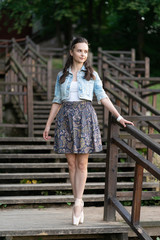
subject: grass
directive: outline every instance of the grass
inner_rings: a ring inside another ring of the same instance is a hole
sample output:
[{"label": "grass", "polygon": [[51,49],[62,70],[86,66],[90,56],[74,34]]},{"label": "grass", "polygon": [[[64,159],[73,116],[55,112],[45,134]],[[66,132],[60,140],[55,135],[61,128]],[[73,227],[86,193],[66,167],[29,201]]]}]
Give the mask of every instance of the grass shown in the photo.
[{"label": "grass", "polygon": [[[160,93],[157,94],[157,97],[156,106],[157,104],[156,109],[159,110],[160,110]],[[155,89],[160,90],[160,84],[157,84],[151,87],[149,88],[151,89]],[[149,100],[150,104],[152,104],[152,99],[154,98],[150,97]]]},{"label": "grass", "polygon": [[63,64],[62,59],[58,58],[53,58],[52,60],[52,64],[53,68],[59,69],[62,70],[63,66]]}]

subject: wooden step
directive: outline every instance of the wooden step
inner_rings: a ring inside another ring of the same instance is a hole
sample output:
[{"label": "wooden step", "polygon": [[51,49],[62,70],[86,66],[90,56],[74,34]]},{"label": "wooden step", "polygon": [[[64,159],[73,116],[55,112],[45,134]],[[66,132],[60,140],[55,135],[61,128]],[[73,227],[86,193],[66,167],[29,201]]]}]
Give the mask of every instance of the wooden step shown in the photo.
[{"label": "wooden step", "polygon": [[[0,191],[26,191],[45,190],[58,190],[62,191],[67,190],[71,190],[71,184],[69,183],[38,183],[36,184],[0,184]],[[103,182],[93,182],[91,183],[86,183],[85,188],[85,190],[96,189],[104,189],[105,185],[105,183]],[[129,182],[118,182],[117,185],[117,189],[133,189],[134,185],[133,183]],[[142,187],[146,189],[147,188],[149,188],[153,189],[159,188],[159,183],[157,182],[144,182]]]},{"label": "wooden step", "polygon": [[[47,142],[41,137],[40,138],[36,137],[37,138],[33,137],[1,137],[0,140],[0,144],[3,144],[5,142],[6,144],[6,142],[15,144],[19,144],[19,142],[24,143],[29,142],[40,143],[38,142],[45,143]],[[48,142],[50,142],[49,140]]]},{"label": "wooden step", "polygon": [[1,239],[12,240],[38,240],[73,239],[109,239],[113,239],[112,236],[116,239],[121,239],[125,240],[128,239],[128,235],[129,227],[125,224],[121,222],[109,222],[103,221],[103,215],[104,209],[101,207],[85,207],[85,221],[84,225],[74,226],[71,223],[71,218],[72,206],[65,206],[57,207],[52,207],[41,209],[31,207],[26,209],[4,209],[1,212],[1,219],[2,219],[0,227],[0,235]]},{"label": "wooden step", "polygon": [[[49,153],[49,154],[47,153],[43,154],[41,153],[39,154],[35,153],[27,154],[17,153],[13,154],[9,154],[3,153],[5,154],[0,154],[0,159],[56,159],[54,158],[61,159],[66,159],[65,154]],[[106,158],[106,153],[94,153],[89,155],[89,159],[93,159],[98,158],[102,159]]]},{"label": "wooden step", "polygon": [[[65,178],[69,179],[69,173],[60,173],[62,172],[57,173],[53,172],[41,173],[29,173],[23,172],[25,173],[3,173],[5,174],[0,173],[0,179],[35,179],[67,179]],[[105,173],[103,172],[88,172],[88,179],[91,178],[105,178]],[[134,172],[118,172],[117,175],[117,177],[126,178],[134,177]],[[144,176],[150,176],[150,174],[146,172],[145,174],[144,172]]]},{"label": "wooden step", "polygon": [[53,146],[51,145],[0,145],[0,150],[5,150],[9,151],[12,150],[43,150],[41,151],[46,150],[52,150],[53,148]]},{"label": "wooden step", "polygon": [[[3,204],[23,204],[48,203],[46,204],[53,203],[63,203],[74,202],[74,198],[73,195],[50,195],[46,196],[44,195],[42,196],[8,196],[0,197],[0,203]],[[104,194],[84,194],[83,198],[84,202],[104,202]],[[117,198],[122,201],[131,200],[133,199],[133,193],[132,191],[128,192],[119,192],[121,191],[117,192]],[[143,190],[142,195],[142,200],[149,200],[153,197],[156,196],[160,196],[160,192],[150,191],[144,192]]]},{"label": "wooden step", "polygon": [[[61,169],[61,168],[65,169],[64,168],[68,169],[68,163],[56,163],[58,162],[52,163],[43,163],[37,162],[35,163],[0,163],[0,169],[26,169],[26,168],[30,169],[34,168],[33,169],[37,168],[43,169],[48,168],[46,169],[52,168]],[[89,162],[88,164],[88,168],[102,168],[102,169],[106,168],[106,163],[104,162]],[[129,163],[118,163],[118,168],[133,168],[135,165],[135,163],[131,163],[127,162]]]}]

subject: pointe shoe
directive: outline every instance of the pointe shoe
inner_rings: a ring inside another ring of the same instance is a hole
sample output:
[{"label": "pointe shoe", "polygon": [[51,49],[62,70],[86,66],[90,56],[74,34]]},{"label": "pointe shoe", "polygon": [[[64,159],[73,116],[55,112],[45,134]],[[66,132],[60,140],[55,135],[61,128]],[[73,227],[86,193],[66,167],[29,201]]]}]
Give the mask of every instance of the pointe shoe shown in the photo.
[{"label": "pointe shoe", "polygon": [[[82,199],[76,199],[75,203],[73,207],[72,217],[72,221],[73,225],[74,225],[78,226],[80,222],[82,224],[84,221],[84,216],[83,207],[84,203],[83,203]],[[82,208],[82,210],[79,216],[77,216],[79,217],[75,216],[74,211],[74,207],[76,206],[81,206]]]},{"label": "pointe shoe", "polygon": [[83,210],[84,204],[83,199],[81,204],[82,208],[81,217],[79,222],[81,225],[84,221],[84,211]]}]

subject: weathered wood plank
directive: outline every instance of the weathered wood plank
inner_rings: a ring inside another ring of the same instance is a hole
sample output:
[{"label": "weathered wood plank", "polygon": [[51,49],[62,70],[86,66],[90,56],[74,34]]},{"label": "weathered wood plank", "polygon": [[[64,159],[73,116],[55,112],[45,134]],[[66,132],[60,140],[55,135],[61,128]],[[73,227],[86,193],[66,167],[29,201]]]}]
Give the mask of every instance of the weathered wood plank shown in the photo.
[{"label": "weathered wood plank", "polygon": [[131,220],[132,224],[139,224],[140,218],[141,201],[142,190],[143,174],[143,167],[140,165],[136,163],[135,170],[134,185],[133,196],[132,209]]},{"label": "weathered wood plank", "polygon": [[102,212],[99,208],[97,212],[97,208],[86,209],[85,223],[76,227],[72,225],[71,220],[71,214],[72,208],[67,206],[62,208],[38,209],[16,209],[12,211],[4,211],[0,213],[3,219],[3,222],[0,227],[0,236],[37,236],[42,237],[60,235],[58,236],[64,235],[68,235],[68,240],[72,236],[76,234],[83,236],[84,235],[94,234],[115,233],[115,234],[122,233],[127,233],[129,229],[127,225],[119,222],[115,223],[107,223],[102,220]]},{"label": "weathered wood plank", "polygon": [[[57,178],[69,178],[69,174],[67,173],[56,173],[48,172],[46,173],[3,173],[5,174],[0,173],[0,179],[26,179],[24,178],[38,179]],[[89,172],[88,174],[88,178],[103,178],[105,177],[105,173],[103,172]],[[122,178],[134,177],[134,172],[118,172],[117,175],[117,177]],[[150,175],[149,173],[145,173],[144,176],[146,176]]]},{"label": "weathered wood plank", "polygon": [[[50,168],[67,168],[68,170],[68,164],[66,163],[56,163],[58,162],[50,163],[40,163],[39,161],[36,163],[0,163],[0,169],[9,169],[32,168],[44,168],[42,169],[47,168],[47,169]],[[105,162],[89,162],[88,164],[88,168],[105,168],[106,166]],[[136,165],[134,164],[136,163],[130,162],[126,163],[118,163],[118,167],[125,168],[132,168]]]},{"label": "weathered wood plank", "polygon": [[[3,204],[20,204],[27,203],[25,204],[42,203],[61,203],[74,202],[74,200],[73,195],[49,195],[47,196],[38,195],[34,196],[3,196],[5,197],[0,196],[0,203]],[[85,202],[103,202],[104,200],[104,194],[84,194],[83,198]],[[117,192],[117,199],[121,201],[132,200],[133,196],[133,192],[129,191],[131,192]],[[160,192],[150,191],[146,192],[142,192],[142,200],[149,200],[153,197],[155,196],[159,196],[160,198]]]},{"label": "weathered wood plank", "polygon": [[[42,183],[44,184],[39,183],[37,184],[0,184],[0,191],[17,191],[40,190],[71,190],[71,184],[69,183]],[[86,183],[85,188],[86,189],[104,189],[104,182],[96,182],[92,183]],[[133,189],[133,183],[129,182],[118,182],[117,185],[117,189]],[[142,186],[144,188],[151,188],[149,189],[157,188],[159,187],[159,183],[157,182],[144,182]]]},{"label": "weathered wood plank", "polygon": [[[47,153],[45,154],[39,153],[41,154],[34,153],[36,154],[30,153],[32,154],[25,154],[19,153],[17,154],[0,154],[0,159],[36,159],[34,158],[39,159],[52,159],[56,158],[60,159],[64,158],[63,159],[67,158],[65,156],[65,154],[49,153],[48,155]],[[98,158],[103,159],[107,156],[106,155],[105,153],[99,153],[95,154],[91,154],[90,153],[89,158],[93,159]]]}]

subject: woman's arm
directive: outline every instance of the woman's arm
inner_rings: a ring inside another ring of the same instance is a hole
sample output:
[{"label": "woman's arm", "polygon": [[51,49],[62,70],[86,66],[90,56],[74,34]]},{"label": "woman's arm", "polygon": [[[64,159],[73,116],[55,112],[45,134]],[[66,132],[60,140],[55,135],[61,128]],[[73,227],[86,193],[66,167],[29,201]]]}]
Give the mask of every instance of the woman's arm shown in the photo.
[{"label": "woman's arm", "polygon": [[51,108],[49,116],[47,121],[46,126],[43,132],[43,136],[44,140],[48,140],[51,139],[51,136],[48,136],[50,129],[50,127],[59,110],[61,106],[61,104],[53,103]]},{"label": "woman's arm", "polygon": [[[119,112],[118,112],[108,97],[106,98],[101,99],[101,103],[116,117],[116,119],[120,116]],[[122,117],[119,122],[120,122],[125,128],[127,123],[128,124],[134,125],[133,123],[127,120]]]}]

